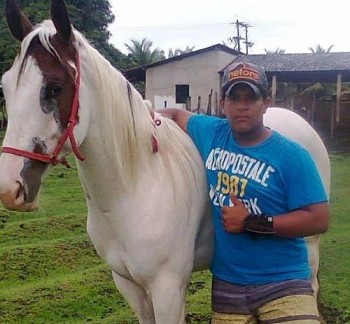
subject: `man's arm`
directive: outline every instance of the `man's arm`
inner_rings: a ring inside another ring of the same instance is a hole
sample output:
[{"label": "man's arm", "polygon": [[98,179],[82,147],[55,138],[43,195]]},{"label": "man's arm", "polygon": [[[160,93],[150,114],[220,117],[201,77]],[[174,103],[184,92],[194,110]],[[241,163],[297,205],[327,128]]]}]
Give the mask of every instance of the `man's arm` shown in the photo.
[{"label": "man's arm", "polygon": [[[304,237],[323,233],[327,231],[329,224],[329,207],[327,203],[319,203],[317,204],[313,204],[282,215],[277,215],[273,217],[273,228],[275,231],[277,236],[286,237]],[[232,195],[231,199],[234,204],[233,207],[224,206],[222,209],[222,222],[225,230],[231,233],[239,233],[244,231],[244,222],[249,213],[242,202]]]},{"label": "man's arm", "polygon": [[156,111],[156,112],[161,114],[168,118],[172,119],[173,120],[179,125],[181,129],[187,132],[187,124],[189,119],[193,114],[193,113],[186,111],[188,110],[173,108],[163,108],[165,109],[160,109]]},{"label": "man's arm", "polygon": [[313,204],[291,212],[285,214],[281,217],[273,217],[274,224],[274,228],[277,234],[277,235],[285,237],[304,237],[313,235],[317,234],[321,234],[327,231],[329,226],[329,205],[326,203],[320,203],[316,204]]}]

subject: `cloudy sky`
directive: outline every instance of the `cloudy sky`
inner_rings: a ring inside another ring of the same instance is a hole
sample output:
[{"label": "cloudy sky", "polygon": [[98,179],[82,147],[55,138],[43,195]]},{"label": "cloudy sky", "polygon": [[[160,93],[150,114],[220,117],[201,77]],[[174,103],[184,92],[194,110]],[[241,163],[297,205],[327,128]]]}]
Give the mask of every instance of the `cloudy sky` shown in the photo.
[{"label": "cloudy sky", "polygon": [[250,52],[254,54],[265,53],[264,49],[273,50],[278,48],[286,50],[286,53],[310,53],[309,47],[315,48],[319,43],[324,49],[334,44],[332,52],[350,51],[350,0],[334,0],[330,1],[312,0],[186,0],[110,0],[116,20],[109,28],[112,34],[111,43],[123,52],[128,53],[123,43],[130,43],[130,39],[140,40],[145,37],[153,42],[153,47],[161,49],[167,54],[169,49],[184,49],[188,46],[194,46],[195,50],[225,41],[228,45],[228,38],[236,36],[235,21],[239,21],[248,24],[248,41],[255,43]]}]

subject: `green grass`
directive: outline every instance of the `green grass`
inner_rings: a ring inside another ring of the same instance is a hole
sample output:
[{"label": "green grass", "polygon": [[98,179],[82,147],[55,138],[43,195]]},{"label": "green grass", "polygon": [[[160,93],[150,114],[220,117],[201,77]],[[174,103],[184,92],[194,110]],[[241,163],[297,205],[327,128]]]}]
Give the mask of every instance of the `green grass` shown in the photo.
[{"label": "green grass", "polygon": [[[68,170],[61,166],[54,167],[43,186],[40,209],[32,213],[13,213],[0,208],[0,323],[106,323],[131,324],[137,322],[129,307],[115,287],[109,270],[102,260],[97,256],[86,233],[86,210],[85,201],[73,161],[73,168]],[[350,202],[350,188],[347,183],[350,178],[350,155],[342,154],[332,154],[332,185],[331,206],[332,218],[330,230],[322,237],[320,274],[322,289],[322,299],[326,307],[327,323],[350,323],[350,224],[349,220]],[[207,323],[210,315],[210,273],[205,271],[193,274],[187,295],[187,323]]]},{"label": "green grass", "polygon": [[331,155],[332,175],[331,200],[330,199],[331,213],[331,225],[329,231],[322,236],[320,251],[321,256],[320,269],[321,291],[323,300],[329,308],[337,309],[342,311],[342,319],[337,323],[350,323],[350,259],[349,255],[350,251],[350,224],[349,220],[350,206],[350,187],[348,182],[350,179],[350,155],[344,154],[338,154],[336,155]]},{"label": "green grass", "polygon": [[80,323],[104,321],[108,324],[108,319],[115,323],[132,323],[134,317],[129,307],[117,291],[114,285],[109,269],[96,254],[86,233],[86,212],[85,199],[77,175],[76,168],[68,169],[59,166],[54,168],[43,186],[41,205],[38,211],[31,213],[13,213],[0,208],[0,323]]}]

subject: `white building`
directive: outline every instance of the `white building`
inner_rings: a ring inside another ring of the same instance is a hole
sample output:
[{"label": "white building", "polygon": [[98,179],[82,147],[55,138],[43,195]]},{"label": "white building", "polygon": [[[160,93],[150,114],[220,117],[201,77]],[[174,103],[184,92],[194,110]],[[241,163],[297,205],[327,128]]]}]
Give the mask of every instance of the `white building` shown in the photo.
[{"label": "white building", "polygon": [[145,81],[145,99],[150,100],[156,109],[167,107],[182,108],[186,108],[186,103],[191,110],[205,112],[211,108],[212,111],[217,111],[220,89],[221,76],[220,72],[224,67],[235,59],[240,53],[226,46],[217,44],[209,47],[177,56],[145,66],[129,70],[125,73],[130,80],[136,79]]}]

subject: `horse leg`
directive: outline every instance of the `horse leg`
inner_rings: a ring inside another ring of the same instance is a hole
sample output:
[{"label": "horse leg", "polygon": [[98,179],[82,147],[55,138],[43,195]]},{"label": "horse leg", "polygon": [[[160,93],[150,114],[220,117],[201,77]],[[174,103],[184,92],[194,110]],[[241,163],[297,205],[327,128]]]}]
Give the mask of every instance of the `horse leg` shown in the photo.
[{"label": "horse leg", "polygon": [[183,277],[174,277],[168,274],[168,275],[163,274],[157,277],[153,282],[150,287],[150,293],[153,305],[156,323],[159,324],[185,324],[185,299],[186,289],[188,281]]},{"label": "horse leg", "polygon": [[138,319],[140,324],[152,324],[156,323],[155,320],[152,303],[149,297],[143,288],[131,281],[123,277],[112,271],[113,278],[116,285],[118,289],[123,296],[131,307],[135,313]]}]

